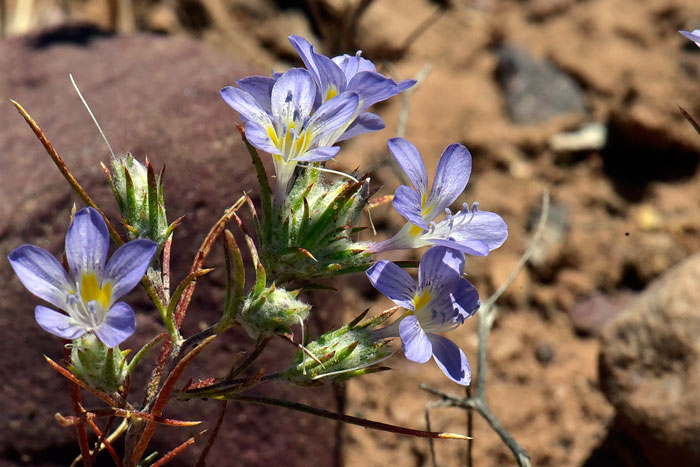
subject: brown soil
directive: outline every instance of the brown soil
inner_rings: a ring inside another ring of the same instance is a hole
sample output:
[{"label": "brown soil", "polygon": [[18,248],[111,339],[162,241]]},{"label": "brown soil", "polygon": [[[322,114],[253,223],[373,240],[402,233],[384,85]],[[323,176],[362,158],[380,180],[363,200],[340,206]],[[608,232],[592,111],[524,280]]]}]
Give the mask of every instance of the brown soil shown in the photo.
[{"label": "brown soil", "polygon": [[[700,138],[680,114],[678,104],[700,118],[700,53],[675,30],[700,28],[700,4],[695,0],[536,0],[528,2],[482,0],[451,2],[452,7],[436,15],[440,2],[377,0],[359,17],[356,34],[340,39],[329,30],[323,42],[309,9],[281,9],[271,1],[188,1],[190,17],[179,16],[164,2],[136,2],[136,27],[194,36],[215,46],[237,60],[280,71],[295,57],[285,38],[291,33],[305,35],[317,44],[357,46],[397,78],[415,77],[429,64],[431,70],[410,98],[405,136],[419,147],[431,174],[444,147],[455,141],[465,143],[474,156],[474,172],[461,202],[478,200],[482,209],[499,212],[508,223],[510,235],[505,245],[488,257],[469,259],[468,273],[484,298],[504,280],[526,248],[543,191],[548,189],[562,217],[562,235],[549,242],[543,260],[525,269],[501,300],[501,309],[489,345],[488,398],[496,415],[530,454],[535,465],[584,465],[607,435],[615,413],[599,389],[597,363],[599,343],[595,335],[577,332],[569,314],[575,310],[595,312],[588,299],[599,293],[612,297],[626,291],[638,291],[674,263],[700,249],[700,186],[697,166],[700,155]],[[588,108],[585,114],[563,115],[540,124],[514,125],[505,111],[505,98],[495,79],[497,63],[494,47],[505,42],[525,49],[538,59],[546,58],[577,80],[584,90]],[[449,382],[432,363],[417,365],[396,357],[390,363],[394,370],[348,383],[346,413],[417,428],[425,427],[425,404],[433,398],[417,388],[423,382],[457,394],[463,389]],[[427,441],[349,427],[345,429],[344,457],[346,465],[432,465]],[[395,134],[402,106],[399,98],[378,108],[388,129],[347,143],[339,164],[374,171],[374,182],[385,185],[379,195],[391,194],[399,182],[387,161],[386,139]],[[609,141],[605,148],[560,155],[549,149],[549,137],[589,121],[607,124]],[[473,433],[475,466],[513,464],[510,453],[484,422],[476,418]],[[346,320],[369,305],[376,312],[386,306],[362,277],[348,278]],[[91,20],[108,28],[111,22],[102,1],[69,1],[71,18]],[[465,413],[457,409],[436,408],[430,412],[433,430],[465,432]],[[435,445],[439,465],[462,465],[467,446],[459,441],[439,441]],[[344,5],[358,3],[327,0],[313,3],[333,27],[347,23],[339,12]],[[477,353],[474,321],[450,335],[474,361]],[[389,206],[374,211],[381,235],[388,235],[401,225]],[[433,18],[406,49],[404,41],[429,18]],[[223,6],[226,16],[210,16],[217,6]],[[56,18],[47,13],[36,27]],[[411,253],[386,256],[403,259]]]}]

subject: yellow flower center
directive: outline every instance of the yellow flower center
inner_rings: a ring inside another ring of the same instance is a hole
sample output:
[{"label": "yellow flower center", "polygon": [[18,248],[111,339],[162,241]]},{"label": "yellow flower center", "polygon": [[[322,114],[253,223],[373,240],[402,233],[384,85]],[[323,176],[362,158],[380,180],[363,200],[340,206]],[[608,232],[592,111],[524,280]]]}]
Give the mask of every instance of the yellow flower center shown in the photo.
[{"label": "yellow flower center", "polygon": [[103,308],[107,309],[110,304],[112,291],[110,283],[107,283],[100,287],[96,276],[93,272],[89,274],[84,274],[81,280],[81,285],[80,289],[82,301],[86,304],[93,300],[101,304]]},{"label": "yellow flower center", "polygon": [[338,91],[334,86],[330,86],[326,91],[324,102],[329,100],[334,97],[338,95]]},{"label": "yellow flower center", "polygon": [[409,231],[409,235],[413,237],[416,237],[422,233],[424,229],[416,225],[412,225]]},{"label": "yellow flower center", "polygon": [[417,292],[414,298],[414,308],[416,313],[423,307],[429,303],[431,298],[430,294],[428,289],[424,289],[420,295]]}]

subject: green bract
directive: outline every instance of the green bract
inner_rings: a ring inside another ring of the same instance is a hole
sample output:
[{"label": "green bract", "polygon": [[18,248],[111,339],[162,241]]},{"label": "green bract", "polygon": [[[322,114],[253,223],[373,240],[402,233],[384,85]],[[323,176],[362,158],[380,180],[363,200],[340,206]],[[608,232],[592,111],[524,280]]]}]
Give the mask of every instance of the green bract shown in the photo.
[{"label": "green bract", "polygon": [[255,288],[251,290],[243,305],[239,320],[250,336],[254,338],[262,337],[274,334],[286,334],[291,333],[291,327],[302,322],[308,315],[310,309],[309,305],[297,299],[298,291],[290,291],[277,287],[274,284],[259,291]]},{"label": "green bract", "polygon": [[116,392],[123,384],[128,374],[128,365],[126,361],[126,356],[130,351],[122,351],[117,347],[109,348],[105,345],[92,333],[88,333],[72,342],[71,361],[69,368],[73,374],[92,388],[108,393]]}]

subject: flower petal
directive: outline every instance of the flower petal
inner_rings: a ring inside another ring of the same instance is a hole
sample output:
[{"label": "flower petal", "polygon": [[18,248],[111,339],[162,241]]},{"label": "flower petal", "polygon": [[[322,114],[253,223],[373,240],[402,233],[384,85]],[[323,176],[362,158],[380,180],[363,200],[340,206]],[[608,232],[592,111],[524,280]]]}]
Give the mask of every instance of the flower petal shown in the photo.
[{"label": "flower petal", "polygon": [[464,270],[465,262],[464,254],[459,251],[441,246],[437,246],[429,249],[422,258],[419,265],[419,277],[418,286],[419,290],[429,289],[432,295],[438,296],[451,293],[457,285]]},{"label": "flower petal", "polygon": [[334,57],[332,61],[342,70],[346,77],[346,80],[350,81],[357,73],[367,71],[372,72],[376,72],[376,67],[370,60],[364,59],[359,51],[353,56],[346,54]]},{"label": "flower petal", "polygon": [[416,290],[416,286],[415,282],[408,273],[395,264],[389,261],[382,260],[377,262],[366,271],[367,277],[375,288],[381,293],[398,305],[413,311],[413,299]]},{"label": "flower petal", "polygon": [[84,273],[96,273],[98,277],[102,274],[109,247],[109,235],[106,224],[99,212],[88,206],[76,212],[72,223],[68,230],[65,241],[65,247],[67,260],[74,278],[79,281]]},{"label": "flower petal", "polygon": [[123,245],[116,250],[110,259],[106,266],[103,277],[103,283],[110,282],[112,287],[111,298],[112,303],[133,289],[140,281],[144,275],[158,247],[157,243],[148,239],[136,239]]},{"label": "flower petal", "polygon": [[404,354],[407,359],[419,363],[425,363],[431,358],[433,351],[432,345],[427,335],[421,327],[416,316],[412,315],[406,317],[400,322],[399,329]]},{"label": "flower petal", "polygon": [[446,376],[458,384],[466,386],[470,384],[471,378],[471,370],[466,356],[462,350],[455,344],[447,338],[433,334],[428,334],[428,338],[432,345],[432,354],[437,364]]},{"label": "flower petal", "polygon": [[341,147],[334,146],[332,147],[321,147],[314,149],[305,152],[303,156],[295,158],[294,160],[299,161],[309,161],[314,162],[325,161],[330,159],[334,157],[339,151]]},{"label": "flower petal", "polygon": [[395,81],[376,72],[365,71],[356,74],[348,84],[347,91],[355,91],[359,93],[361,105],[360,109],[361,113],[375,103],[388,99],[394,95],[398,94],[399,90]]},{"label": "flower petal", "polygon": [[355,119],[341,136],[335,141],[338,142],[343,141],[368,132],[378,131],[386,127],[383,121],[379,116],[369,112],[365,112],[356,117]]},{"label": "flower petal", "polygon": [[422,215],[421,201],[420,196],[415,190],[405,185],[401,185],[396,190],[393,201],[393,206],[395,210],[409,222],[418,226],[419,226],[425,230],[428,226]]},{"label": "flower petal", "polygon": [[402,81],[397,84],[399,93],[404,91],[410,88],[416,84],[417,80],[412,79],[408,79]]},{"label": "flower petal", "polygon": [[458,314],[460,320],[462,321],[474,315],[474,314],[479,308],[481,304],[478,293],[473,285],[466,279],[462,278],[451,294],[451,298],[454,309]]},{"label": "flower petal", "polygon": [[700,47],[700,29],[696,29],[691,32],[685,31],[679,31],[680,35],[681,34],[688,39],[692,41],[699,47]]},{"label": "flower petal", "polygon": [[307,70],[300,68],[292,68],[281,75],[272,88],[271,99],[271,104],[272,114],[277,122],[277,118],[286,125],[300,118],[306,118],[312,111],[316,95],[316,85],[311,75]]},{"label": "flower petal", "polygon": [[220,89],[220,95],[227,104],[239,113],[242,119],[246,122],[255,122],[265,127],[272,127],[272,122],[269,114],[265,109],[262,104],[257,101],[254,96],[243,90],[230,86]]},{"label": "flower petal", "polygon": [[22,245],[11,252],[8,258],[11,265],[23,285],[34,295],[61,309],[66,308],[66,293],[75,293],[75,286],[63,267],[48,251],[33,245]]},{"label": "flower petal", "polygon": [[76,323],[68,316],[43,306],[37,306],[35,309],[35,318],[37,322],[45,331],[63,338],[71,340],[81,336],[86,332],[85,328]]},{"label": "flower petal", "polygon": [[299,54],[307,68],[312,74],[320,89],[323,102],[346,90],[347,81],[344,74],[340,67],[329,58],[315,52],[313,46],[303,37],[293,35],[288,38]]},{"label": "flower petal", "polygon": [[270,154],[281,154],[281,152],[273,143],[268,133],[263,126],[250,120],[246,125],[245,132],[246,139],[255,147]]},{"label": "flower petal", "polygon": [[[311,118],[308,125],[308,130],[312,136],[312,143],[321,139],[328,134],[350,123],[358,108],[359,100],[357,93],[351,92],[347,92],[339,95],[323,104],[314,114]],[[333,144],[337,138],[334,138],[334,140],[325,145],[329,146]]]},{"label": "flower petal", "polygon": [[427,222],[431,221],[451,205],[464,190],[468,182],[472,167],[472,160],[471,155],[465,146],[456,143],[448,146],[443,152],[441,156],[437,167],[436,174],[431,191],[425,207],[430,209],[430,214],[424,213]]},{"label": "flower petal", "polygon": [[[481,250],[484,256],[504,243],[508,235],[507,225],[499,215],[492,212],[484,211],[475,211],[473,212],[464,212],[457,215],[454,222],[457,227],[452,233],[452,239],[458,243],[466,247],[473,243],[475,251],[479,251],[485,243],[487,247],[487,251]],[[471,219],[460,224],[460,217],[469,218],[471,215]]]},{"label": "flower petal", "polygon": [[244,91],[254,98],[254,99],[263,110],[269,114],[271,114],[271,97],[272,89],[276,81],[276,79],[264,76],[252,76],[236,81],[236,84]]},{"label": "flower petal", "polygon": [[388,140],[388,144],[390,151],[402,169],[406,174],[416,190],[422,194],[427,193],[428,184],[425,166],[419,152],[414,145],[404,138],[393,138]]},{"label": "flower petal", "polygon": [[370,244],[368,251],[375,253],[386,251],[405,249],[417,248],[437,242],[431,242],[424,240],[425,232],[421,228],[417,235],[413,235],[413,231],[416,227],[410,223],[406,223],[395,235],[388,239],[383,241]]},{"label": "flower petal", "polygon": [[105,317],[103,323],[95,329],[95,333],[102,343],[109,347],[115,347],[132,335],[135,330],[136,321],[133,309],[127,304],[123,302],[119,302],[113,305]]}]

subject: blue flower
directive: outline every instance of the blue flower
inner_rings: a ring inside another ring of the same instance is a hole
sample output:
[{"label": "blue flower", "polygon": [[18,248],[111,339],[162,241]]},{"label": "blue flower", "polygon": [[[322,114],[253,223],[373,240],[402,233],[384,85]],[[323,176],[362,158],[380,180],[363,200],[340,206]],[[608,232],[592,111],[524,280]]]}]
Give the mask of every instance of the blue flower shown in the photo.
[{"label": "blue flower", "polygon": [[688,39],[692,41],[699,47],[700,47],[700,29],[696,29],[691,32],[685,31],[679,31],[680,35],[681,34]]},{"label": "blue flower", "polygon": [[428,250],[420,262],[418,285],[408,273],[390,261],[377,261],[366,273],[373,286],[380,292],[407,311],[401,318],[385,328],[373,332],[376,338],[400,337],[404,354],[407,359],[420,363],[426,363],[432,356],[442,371],[452,380],[461,385],[470,385],[471,373],[465,353],[450,340],[434,333],[451,330],[457,327],[474,314],[480,305],[478,294],[472,284],[462,277],[465,263],[464,255],[456,250],[444,247],[435,247]]},{"label": "blue flower", "polygon": [[239,113],[246,124],[246,137],[252,145],[272,155],[277,177],[277,186],[278,200],[283,197],[298,161],[325,161],[335,156],[340,149],[331,145],[335,142],[327,142],[327,136],[333,133],[339,128],[347,126],[353,117],[358,105],[359,97],[357,92],[344,92],[316,107],[317,88],[311,75],[306,69],[292,68],[275,79],[260,76],[247,78],[237,82],[241,89],[229,86],[223,88],[220,92],[226,103]]},{"label": "blue flower", "polygon": [[115,251],[110,260],[106,262],[109,245],[109,233],[102,217],[94,208],[84,208],[77,212],[66,236],[65,253],[69,268],[68,273],[63,267],[48,251],[33,245],[22,245],[11,252],[8,258],[13,269],[24,286],[34,295],[48,302],[67,314],[61,313],[40,305],[35,308],[35,319],[45,331],[66,339],[75,339],[88,332],[93,332],[107,347],[116,347],[135,331],[135,313],[128,304],[116,301],[134,288],[144,275],[157,249],[157,243],[147,239],[137,239],[123,245]]},{"label": "blue flower", "polygon": [[[460,212],[454,215],[448,208],[465,189],[471,173],[472,161],[469,151],[462,144],[451,144],[444,150],[439,161],[432,189],[428,192],[428,178],[426,168],[418,151],[413,144],[402,138],[393,138],[388,141],[390,151],[411,182],[413,188],[403,185],[396,190],[393,206],[408,222],[401,230],[390,239],[370,245],[369,251],[376,252],[391,250],[415,248],[428,245],[440,245],[457,249],[464,253],[485,257],[491,251],[501,246],[507,237],[507,226],[500,216],[491,212],[478,210],[477,202],[471,207],[465,204]],[[439,222],[434,221],[443,211],[447,216]]]},{"label": "blue flower", "polygon": [[377,72],[376,68],[372,62],[361,57],[361,50],[352,56],[346,54],[332,58],[316,53],[312,45],[303,37],[292,35],[289,39],[301,58],[319,88],[319,101],[325,102],[344,92],[351,91],[358,93],[359,101],[352,120],[345,125],[326,135],[323,139],[324,143],[330,145],[350,138],[366,132],[375,131],[384,128],[384,124],[380,117],[366,111],[369,107],[378,102],[388,99],[413,86],[416,80],[405,80],[399,83]]}]

